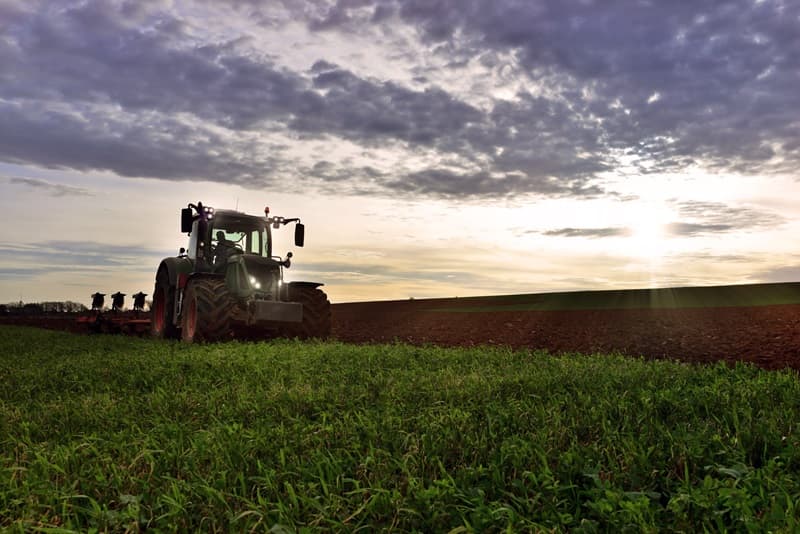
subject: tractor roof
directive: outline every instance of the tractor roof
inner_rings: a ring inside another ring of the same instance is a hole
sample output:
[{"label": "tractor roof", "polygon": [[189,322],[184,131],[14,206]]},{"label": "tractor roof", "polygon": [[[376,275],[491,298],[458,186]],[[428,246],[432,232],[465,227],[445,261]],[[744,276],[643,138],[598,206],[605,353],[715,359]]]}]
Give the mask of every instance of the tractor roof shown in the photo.
[{"label": "tractor roof", "polygon": [[266,225],[267,223],[263,216],[251,215],[233,210],[214,210],[214,219],[224,219],[225,221],[249,224],[256,223],[260,225]]}]

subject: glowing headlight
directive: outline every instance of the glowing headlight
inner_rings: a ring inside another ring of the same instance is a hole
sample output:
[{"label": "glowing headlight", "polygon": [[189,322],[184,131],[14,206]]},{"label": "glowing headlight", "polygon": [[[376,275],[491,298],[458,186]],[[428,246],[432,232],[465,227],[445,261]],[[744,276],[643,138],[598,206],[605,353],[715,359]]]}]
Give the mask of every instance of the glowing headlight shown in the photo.
[{"label": "glowing headlight", "polygon": [[261,287],[261,285],[255,277],[251,276],[249,277],[249,281],[252,287],[254,287],[256,289],[260,289]]}]

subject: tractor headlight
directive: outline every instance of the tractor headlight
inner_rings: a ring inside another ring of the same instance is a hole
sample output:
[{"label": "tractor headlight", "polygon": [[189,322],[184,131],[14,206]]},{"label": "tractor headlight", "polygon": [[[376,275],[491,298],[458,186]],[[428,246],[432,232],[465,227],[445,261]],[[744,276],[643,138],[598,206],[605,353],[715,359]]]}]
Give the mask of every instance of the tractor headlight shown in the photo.
[{"label": "tractor headlight", "polygon": [[249,281],[252,287],[256,289],[261,289],[261,285],[258,281],[254,276],[249,276]]}]

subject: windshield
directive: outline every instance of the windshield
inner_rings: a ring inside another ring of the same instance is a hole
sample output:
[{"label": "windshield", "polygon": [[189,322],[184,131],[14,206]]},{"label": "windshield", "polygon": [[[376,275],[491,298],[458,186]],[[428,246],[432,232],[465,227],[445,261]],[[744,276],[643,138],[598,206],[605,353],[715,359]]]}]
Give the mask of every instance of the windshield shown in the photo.
[{"label": "windshield", "polygon": [[253,218],[218,216],[213,223],[211,233],[211,241],[212,247],[220,246],[237,248],[248,254],[267,256],[267,233],[263,222]]}]

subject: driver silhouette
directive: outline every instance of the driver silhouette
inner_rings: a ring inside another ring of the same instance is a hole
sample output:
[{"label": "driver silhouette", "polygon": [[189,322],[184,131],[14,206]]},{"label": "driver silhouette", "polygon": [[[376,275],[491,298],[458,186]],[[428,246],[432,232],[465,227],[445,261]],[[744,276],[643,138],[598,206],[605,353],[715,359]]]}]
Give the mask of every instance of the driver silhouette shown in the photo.
[{"label": "driver silhouette", "polygon": [[225,238],[225,233],[221,230],[216,233],[217,242],[215,252],[215,265],[222,265],[236,248],[236,243]]}]

